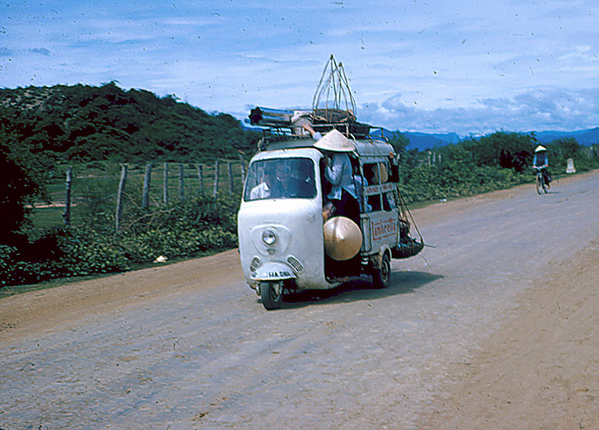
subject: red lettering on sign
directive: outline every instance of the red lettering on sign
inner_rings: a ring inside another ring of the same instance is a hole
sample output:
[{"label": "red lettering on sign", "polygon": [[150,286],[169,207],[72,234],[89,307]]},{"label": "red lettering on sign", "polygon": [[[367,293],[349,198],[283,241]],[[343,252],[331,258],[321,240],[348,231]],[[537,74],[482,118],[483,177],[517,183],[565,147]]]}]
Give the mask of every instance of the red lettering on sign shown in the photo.
[{"label": "red lettering on sign", "polygon": [[376,241],[386,238],[395,236],[397,229],[397,224],[392,217],[385,219],[380,219],[375,221],[371,221],[373,240]]}]

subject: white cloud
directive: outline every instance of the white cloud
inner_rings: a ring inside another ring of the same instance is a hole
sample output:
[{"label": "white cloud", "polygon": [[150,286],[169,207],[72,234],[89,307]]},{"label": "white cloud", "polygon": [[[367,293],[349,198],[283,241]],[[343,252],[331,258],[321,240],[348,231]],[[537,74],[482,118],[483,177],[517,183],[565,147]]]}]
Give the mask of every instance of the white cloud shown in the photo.
[{"label": "white cloud", "polygon": [[359,106],[360,119],[393,129],[417,131],[439,131],[466,134],[504,130],[581,129],[598,125],[597,110],[598,100],[597,18],[599,7],[593,0],[530,2],[517,0],[399,2],[392,0],[326,2],[273,0],[259,5],[253,0],[203,0],[199,2],[161,1],[146,3],[117,1],[113,2],[82,1],[74,3],[66,1],[10,4],[0,32],[0,82],[7,87],[82,83],[96,85],[116,79],[126,88],[144,88],[160,95],[172,94],[207,111],[224,111],[245,118],[248,106],[309,107],[322,70],[331,53],[343,63]]},{"label": "white cloud", "polygon": [[550,90],[540,90],[523,93],[511,98],[490,98],[479,100],[479,105],[466,108],[439,108],[431,110],[424,110],[404,104],[400,93],[381,104],[367,104],[360,106],[364,118],[368,121],[382,120],[384,126],[393,130],[444,133],[456,132],[464,137],[471,134],[485,134],[500,130],[523,132],[535,130],[539,131],[548,130],[576,130],[595,127],[599,122],[599,89],[588,91],[574,91],[558,88]]}]

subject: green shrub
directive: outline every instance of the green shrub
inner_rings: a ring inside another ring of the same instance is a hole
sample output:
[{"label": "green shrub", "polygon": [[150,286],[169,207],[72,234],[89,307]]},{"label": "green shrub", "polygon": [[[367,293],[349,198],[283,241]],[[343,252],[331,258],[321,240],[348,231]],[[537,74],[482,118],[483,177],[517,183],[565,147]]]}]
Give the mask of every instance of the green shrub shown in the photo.
[{"label": "green shrub", "polygon": [[[193,257],[203,253],[229,249],[237,245],[236,224],[238,200],[205,197],[190,199],[184,202],[156,207],[148,214],[135,207],[127,214],[127,226],[118,232],[114,232],[114,219],[111,215],[102,213],[91,216],[88,222],[78,227],[58,228],[48,231],[43,237],[23,248],[0,246],[0,286],[36,283],[54,278],[100,274],[127,271],[134,265],[152,263],[159,255],[170,258]],[[82,202],[81,210],[86,211],[85,204],[96,207],[97,199],[92,195],[90,199]]]},{"label": "green shrub", "polygon": [[118,241],[118,235],[112,235],[100,234],[94,231],[70,229],[64,231],[66,234],[58,236],[58,246],[62,255],[59,261],[61,264],[62,273],[57,273],[58,276],[76,276],[107,273],[129,270],[130,266],[128,259],[126,258],[124,250]]}]

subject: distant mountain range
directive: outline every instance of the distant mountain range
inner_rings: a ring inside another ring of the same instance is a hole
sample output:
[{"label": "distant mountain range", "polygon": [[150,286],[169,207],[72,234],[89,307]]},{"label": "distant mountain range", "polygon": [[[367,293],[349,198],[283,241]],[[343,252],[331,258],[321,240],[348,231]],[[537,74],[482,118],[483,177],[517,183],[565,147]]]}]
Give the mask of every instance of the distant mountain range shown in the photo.
[{"label": "distant mountain range", "polygon": [[[416,149],[421,150],[431,149],[436,146],[443,146],[461,141],[463,138],[454,133],[440,134],[433,134],[414,132],[402,132],[409,140],[408,149]],[[557,131],[552,131],[534,132],[535,135],[539,142],[546,143],[559,139],[566,138],[574,138],[579,144],[587,146],[594,144],[599,143],[599,127],[585,130],[567,132]],[[394,134],[385,129],[385,135]],[[529,134],[533,132],[528,132],[524,134]]]},{"label": "distant mountain range", "polygon": [[587,145],[595,144],[599,143],[599,127],[594,127],[596,128],[590,129],[570,132],[550,131],[539,132],[535,132],[535,135],[539,141],[546,142],[550,142],[557,139],[566,138],[574,138],[579,144],[589,146]]},{"label": "distant mountain range", "polygon": [[[458,143],[468,137],[461,137],[456,133],[432,133],[400,131],[392,131],[385,128],[376,128],[371,129],[371,134],[380,136],[381,132],[388,137],[398,133],[402,134],[409,139],[408,149],[417,149],[421,151],[434,148],[436,146],[443,146]],[[579,144],[587,146],[599,143],[599,127],[576,131],[544,131],[540,132],[534,131],[525,132],[524,134],[534,133],[540,143],[548,143],[558,139],[567,138],[574,138]],[[246,119],[241,121],[244,128],[250,130],[260,130],[260,127],[253,126],[249,125],[249,120]],[[476,139],[482,136],[475,136]]]},{"label": "distant mountain range", "polygon": [[457,143],[461,140],[459,135],[455,133],[439,134],[432,134],[417,132],[402,132],[403,135],[409,140],[408,149],[416,149],[421,150],[431,149],[436,146],[445,146],[445,145]]}]

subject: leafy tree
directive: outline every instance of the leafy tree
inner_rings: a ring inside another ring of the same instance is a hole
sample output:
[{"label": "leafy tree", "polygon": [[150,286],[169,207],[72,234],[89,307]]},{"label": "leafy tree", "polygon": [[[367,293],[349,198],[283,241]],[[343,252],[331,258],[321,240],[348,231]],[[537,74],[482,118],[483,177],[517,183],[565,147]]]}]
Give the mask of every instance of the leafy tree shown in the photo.
[{"label": "leafy tree", "polygon": [[537,141],[534,135],[525,135],[518,133],[512,133],[498,132],[478,139],[469,139],[463,142],[464,147],[472,154],[473,160],[477,165],[496,166],[503,168],[514,169],[518,172],[524,172],[530,167],[535,146]]},{"label": "leafy tree", "polygon": [[574,161],[576,169],[580,171],[584,171],[596,167],[599,160],[593,158],[593,153],[592,149],[588,149],[581,145],[573,138],[563,138],[561,139],[555,140],[546,145],[548,152],[549,161],[550,165],[550,169],[564,172],[566,168],[568,159],[572,158]]},{"label": "leafy tree", "polygon": [[22,243],[23,238],[18,232],[26,221],[26,216],[30,210],[28,205],[32,203],[35,197],[39,197],[43,189],[29,173],[25,168],[13,159],[9,150],[5,145],[0,145],[0,212],[3,216],[3,221],[0,225],[0,244],[5,245],[12,245]]},{"label": "leafy tree", "polygon": [[403,158],[406,154],[406,149],[409,144],[409,139],[402,133],[397,132],[392,135],[389,139],[389,143],[393,146],[396,153],[400,155],[400,158]]}]

